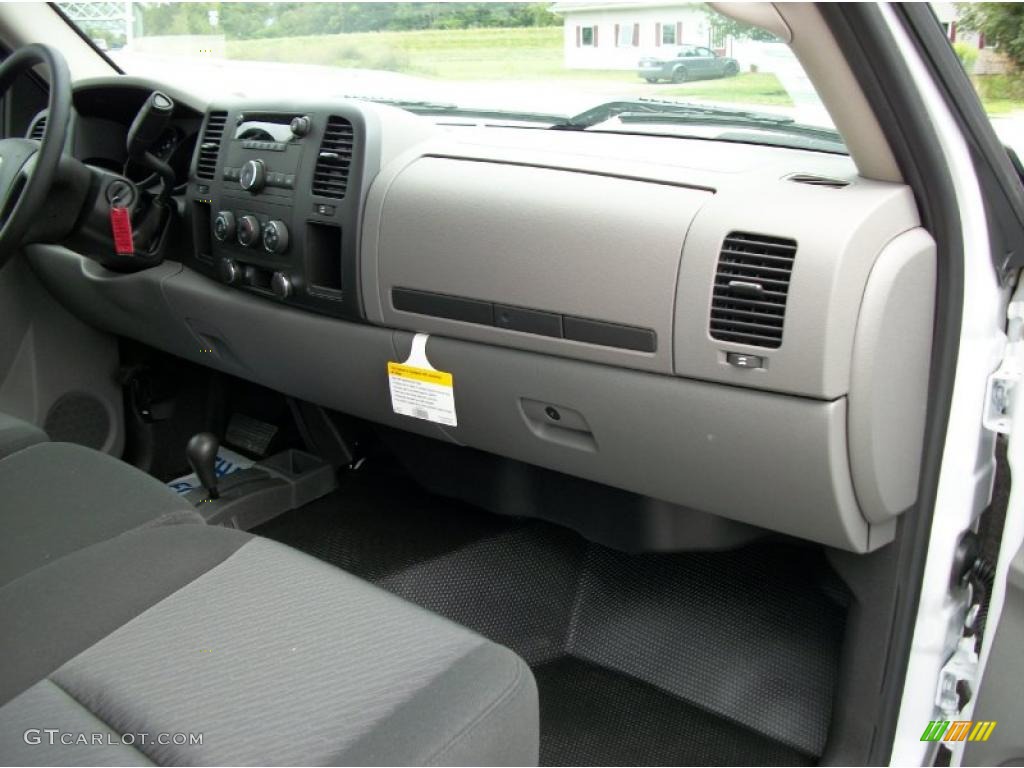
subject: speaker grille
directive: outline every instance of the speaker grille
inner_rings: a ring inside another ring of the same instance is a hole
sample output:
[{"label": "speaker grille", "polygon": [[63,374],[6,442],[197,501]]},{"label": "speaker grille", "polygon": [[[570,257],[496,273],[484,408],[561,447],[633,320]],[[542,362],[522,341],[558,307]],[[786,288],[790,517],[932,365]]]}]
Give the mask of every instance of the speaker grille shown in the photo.
[{"label": "speaker grille", "polygon": [[96,449],[102,449],[107,442],[111,429],[110,416],[102,401],[89,393],[71,392],[60,397],[50,408],[45,418],[44,429],[52,441],[74,443]]}]

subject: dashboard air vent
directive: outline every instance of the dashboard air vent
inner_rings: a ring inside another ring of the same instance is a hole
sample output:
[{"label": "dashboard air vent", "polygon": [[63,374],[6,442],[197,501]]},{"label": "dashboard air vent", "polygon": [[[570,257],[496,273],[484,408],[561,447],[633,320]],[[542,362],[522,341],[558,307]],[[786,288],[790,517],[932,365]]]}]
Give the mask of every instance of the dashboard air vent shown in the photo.
[{"label": "dashboard air vent", "polygon": [[790,281],[797,245],[794,240],[744,232],[733,232],[726,236],[720,252],[714,285],[709,330],[712,337],[719,340],[759,347],[778,348],[782,343],[784,319]]},{"label": "dashboard air vent", "polygon": [[789,177],[789,180],[793,182],[813,186],[833,188],[842,188],[849,186],[849,182],[841,179],[819,176],[811,174],[798,173]]},{"label": "dashboard air vent", "polygon": [[313,195],[339,199],[344,198],[347,188],[352,157],[354,137],[352,124],[346,118],[331,116],[328,120],[320,147],[312,184]]},{"label": "dashboard air vent", "polygon": [[47,117],[45,113],[37,118],[30,128],[28,138],[35,140],[41,140],[43,137],[46,125]]},{"label": "dashboard air vent", "polygon": [[200,178],[211,180],[215,178],[218,157],[227,119],[227,113],[223,111],[210,112],[200,143],[196,169],[196,175]]}]

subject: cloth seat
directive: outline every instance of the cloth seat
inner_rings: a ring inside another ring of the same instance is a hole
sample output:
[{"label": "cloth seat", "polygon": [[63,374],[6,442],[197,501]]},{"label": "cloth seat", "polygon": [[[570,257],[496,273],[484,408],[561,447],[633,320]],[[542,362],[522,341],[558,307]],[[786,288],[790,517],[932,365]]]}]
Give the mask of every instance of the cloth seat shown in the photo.
[{"label": "cloth seat", "polygon": [[117,459],[92,449],[69,443],[41,442],[12,452],[0,461],[0,586],[36,568],[62,556],[141,526],[184,522],[201,523],[203,518],[193,507],[158,480]]},{"label": "cloth seat", "polygon": [[[69,554],[0,588],[0,762],[5,764],[406,765],[536,765],[539,735],[536,685],[528,666],[511,651],[323,562],[285,546],[232,529],[185,525],[141,528]],[[57,738],[38,732],[56,728]]]},{"label": "cloth seat", "polygon": [[0,412],[0,459],[29,446],[49,440],[47,434],[42,430],[28,422],[7,414]]}]

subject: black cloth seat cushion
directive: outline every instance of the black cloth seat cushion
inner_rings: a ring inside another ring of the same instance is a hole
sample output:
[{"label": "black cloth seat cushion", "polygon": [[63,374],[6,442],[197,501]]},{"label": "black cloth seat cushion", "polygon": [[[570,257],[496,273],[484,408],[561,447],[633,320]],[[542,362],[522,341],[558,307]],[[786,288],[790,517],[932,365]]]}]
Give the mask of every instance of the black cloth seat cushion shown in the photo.
[{"label": "black cloth seat cushion", "polygon": [[193,507],[158,480],[117,459],[92,449],[68,443],[44,442],[22,449],[0,460],[0,578],[0,586],[67,554],[142,526],[184,522],[201,523],[202,518]]}]

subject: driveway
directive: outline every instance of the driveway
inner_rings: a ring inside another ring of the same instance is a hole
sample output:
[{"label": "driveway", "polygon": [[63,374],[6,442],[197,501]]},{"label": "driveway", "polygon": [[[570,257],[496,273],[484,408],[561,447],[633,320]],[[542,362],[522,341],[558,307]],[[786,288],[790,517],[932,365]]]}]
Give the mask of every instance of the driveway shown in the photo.
[{"label": "driveway", "polygon": [[1021,110],[1006,116],[992,117],[992,124],[1000,138],[1005,144],[1013,148],[1020,157],[1024,158],[1024,104]]}]

